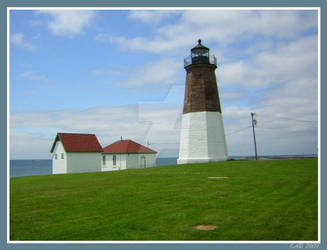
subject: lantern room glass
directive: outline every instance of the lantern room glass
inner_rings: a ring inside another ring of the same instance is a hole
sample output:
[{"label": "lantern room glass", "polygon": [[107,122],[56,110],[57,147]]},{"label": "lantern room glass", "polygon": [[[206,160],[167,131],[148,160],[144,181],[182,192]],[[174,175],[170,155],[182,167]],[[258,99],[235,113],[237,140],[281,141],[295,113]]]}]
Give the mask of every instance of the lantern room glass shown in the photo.
[{"label": "lantern room glass", "polygon": [[194,50],[193,50],[191,54],[192,56],[192,58],[199,56],[209,57],[209,51],[206,49],[196,49]]},{"label": "lantern room glass", "polygon": [[209,48],[201,44],[201,40],[199,39],[197,45],[191,49],[191,54],[187,57],[184,60],[184,68],[185,68],[191,65],[200,64],[212,64],[216,66],[217,66],[217,61],[215,56],[209,54]]}]

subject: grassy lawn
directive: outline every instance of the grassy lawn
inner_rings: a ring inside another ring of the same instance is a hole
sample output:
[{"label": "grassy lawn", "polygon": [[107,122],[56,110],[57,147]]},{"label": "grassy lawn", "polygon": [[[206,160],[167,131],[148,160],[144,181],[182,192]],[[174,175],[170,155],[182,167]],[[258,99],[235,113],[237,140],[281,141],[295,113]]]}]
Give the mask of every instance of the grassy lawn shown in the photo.
[{"label": "grassy lawn", "polygon": [[[317,182],[318,168],[317,159],[297,159],[295,160],[248,161],[232,161],[217,163],[183,165],[111,172],[41,176],[10,178],[10,240],[17,240],[317,240],[318,230],[318,186]],[[192,227],[199,224],[217,225],[219,227],[211,231],[199,231]],[[228,178],[211,180],[207,177],[230,177]]]}]

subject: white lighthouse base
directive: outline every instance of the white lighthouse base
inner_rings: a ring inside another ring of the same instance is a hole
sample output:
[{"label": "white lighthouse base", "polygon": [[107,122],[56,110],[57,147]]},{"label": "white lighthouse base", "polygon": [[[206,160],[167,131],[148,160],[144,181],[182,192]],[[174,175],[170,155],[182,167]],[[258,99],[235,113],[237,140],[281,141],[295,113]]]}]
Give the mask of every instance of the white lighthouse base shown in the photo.
[{"label": "white lighthouse base", "polygon": [[181,129],[180,148],[179,157],[177,161],[178,164],[223,161],[227,161],[227,149],[225,136],[222,116],[220,112],[202,111],[204,112],[194,112],[183,114]]}]

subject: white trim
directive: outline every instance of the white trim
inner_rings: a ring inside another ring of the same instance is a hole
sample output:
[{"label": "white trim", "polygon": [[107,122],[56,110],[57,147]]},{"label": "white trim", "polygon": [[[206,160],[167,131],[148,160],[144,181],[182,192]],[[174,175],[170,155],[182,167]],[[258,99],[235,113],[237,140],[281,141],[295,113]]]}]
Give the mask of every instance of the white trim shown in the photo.
[{"label": "white trim", "polygon": [[252,243],[265,244],[280,244],[285,243],[283,244],[297,243],[295,244],[302,243],[311,243],[316,244],[321,242],[315,241],[10,241],[7,243],[24,244],[33,244],[38,243],[47,244],[51,243],[62,244],[80,244],[87,243],[102,244],[106,243],[115,244],[143,244],[147,243],[148,244],[153,243],[176,244],[215,244],[219,243],[224,244],[241,244],[245,243],[250,244],[248,243],[254,244]]},{"label": "white trim", "polygon": [[318,8],[318,58],[318,242],[321,242],[321,118],[320,120],[321,112],[321,99],[320,95],[321,91],[321,16],[320,12],[321,10],[322,9]]},{"label": "white trim", "polygon": [[7,9],[7,233],[7,242],[10,242],[10,222],[9,218],[10,218],[9,204],[10,190],[9,186],[10,176],[10,124],[10,83],[10,32],[10,20],[9,16],[10,12],[8,7]]},{"label": "white trim", "polygon": [[319,7],[8,7],[8,9],[13,10],[50,10],[48,9],[55,10],[316,10],[321,8]]},{"label": "white trim", "polygon": [[[100,244],[106,243],[115,244],[141,244],[148,243],[146,244],[157,243],[174,244],[178,243],[185,244],[218,244],[216,243],[225,244],[236,244],[251,243],[257,244],[268,243],[279,244],[302,243],[321,243],[321,179],[321,142],[320,137],[321,133],[320,118],[320,109],[321,105],[320,101],[321,67],[321,41],[320,43],[321,35],[321,17],[320,13],[321,9],[320,7],[7,7],[7,233],[7,244],[36,244],[40,243],[45,244],[53,243],[60,244],[79,244],[83,243]],[[318,152],[319,150],[318,159],[318,241],[10,241],[9,235],[10,231],[9,217],[10,213],[9,208],[9,186],[10,176],[9,171],[10,161],[9,157],[10,145],[10,126],[9,122],[10,118],[10,110],[9,106],[10,102],[10,56],[10,10],[44,10],[42,9],[50,10],[48,9],[55,10],[317,10],[318,12]]]}]

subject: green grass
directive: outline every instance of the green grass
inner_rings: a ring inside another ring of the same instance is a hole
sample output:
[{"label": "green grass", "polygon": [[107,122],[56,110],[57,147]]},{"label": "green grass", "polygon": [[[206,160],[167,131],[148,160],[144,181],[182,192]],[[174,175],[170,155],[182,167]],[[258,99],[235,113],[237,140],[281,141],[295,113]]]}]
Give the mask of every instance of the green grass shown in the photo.
[{"label": "green grass", "polygon": [[[299,159],[297,160],[248,161],[232,161],[216,163],[172,166],[111,172],[41,176],[10,178],[10,240],[17,240],[317,240],[318,230],[318,189],[317,178],[318,168],[317,159]],[[201,231],[191,228],[199,224],[216,224],[218,228],[212,231]],[[208,180],[208,177],[230,177],[218,180]]]}]

